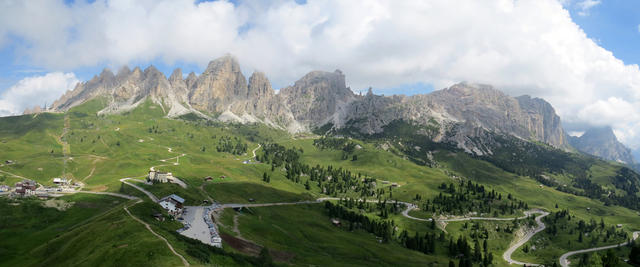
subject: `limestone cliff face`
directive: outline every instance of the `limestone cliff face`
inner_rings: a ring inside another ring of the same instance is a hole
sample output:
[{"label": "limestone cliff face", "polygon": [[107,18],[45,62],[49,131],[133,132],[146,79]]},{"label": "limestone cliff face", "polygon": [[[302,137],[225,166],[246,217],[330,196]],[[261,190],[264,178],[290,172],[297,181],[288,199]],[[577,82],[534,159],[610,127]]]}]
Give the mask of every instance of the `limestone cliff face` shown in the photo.
[{"label": "limestone cliff face", "polygon": [[226,56],[210,62],[204,73],[199,76],[195,82],[191,85],[189,97],[191,105],[197,109],[212,112],[224,112],[232,101],[239,98],[246,98],[247,94],[247,82],[241,71],[239,64],[232,56]]},{"label": "limestone cliff face", "polygon": [[522,139],[540,141],[562,149],[568,147],[564,131],[561,126],[560,119],[555,113],[554,109],[545,101],[541,99],[533,99],[527,96],[523,96],[516,98],[507,95],[487,85],[460,83],[443,90],[437,91],[429,95],[431,99],[430,103],[434,105],[433,109],[441,113],[445,112],[456,120],[468,122],[497,133],[513,135]]},{"label": "limestone cliff face", "polygon": [[281,89],[279,94],[292,113],[295,119],[300,122],[315,127],[321,126],[327,122],[340,123],[336,121],[343,117],[347,110],[348,105],[355,100],[355,96],[351,90],[345,86],[345,77],[339,69],[332,73],[328,72],[316,71],[310,73],[294,83],[294,85]]},{"label": "limestone cliff face", "polygon": [[631,150],[618,141],[611,127],[597,127],[589,129],[580,137],[569,137],[569,140],[572,146],[580,151],[605,159],[619,162],[631,165],[635,163]]},{"label": "limestone cliff face", "polygon": [[544,142],[559,148],[567,148],[568,146],[559,118],[550,104],[540,99],[533,99],[527,96],[513,98],[487,85],[460,83],[445,89],[423,95],[382,97],[374,95],[370,92],[351,104],[346,120],[354,128],[359,129],[361,133],[370,134],[382,131],[384,126],[395,120],[400,120],[425,125],[437,126],[439,130],[431,132],[429,137],[438,142],[444,141],[456,143],[466,150],[472,152],[478,149],[468,137],[479,137],[483,139],[486,131],[495,133],[515,136],[521,139]]}]

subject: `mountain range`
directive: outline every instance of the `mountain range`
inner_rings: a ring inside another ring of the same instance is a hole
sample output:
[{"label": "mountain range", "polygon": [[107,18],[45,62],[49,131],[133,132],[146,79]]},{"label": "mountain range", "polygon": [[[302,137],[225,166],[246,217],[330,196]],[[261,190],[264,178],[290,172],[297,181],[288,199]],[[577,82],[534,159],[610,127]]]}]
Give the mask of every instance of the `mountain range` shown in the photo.
[{"label": "mountain range", "polygon": [[[618,141],[610,128],[592,129],[580,137],[571,137],[563,130],[560,118],[550,104],[543,99],[526,96],[512,97],[488,85],[463,82],[428,94],[383,96],[373,94],[371,89],[364,95],[355,94],[346,86],[345,75],[339,70],[332,72],[314,71],[307,74],[290,86],[280,89],[277,94],[263,72],[254,72],[247,80],[241,71],[240,65],[233,56],[227,55],[210,62],[202,74],[189,73],[184,79],[181,69],[176,69],[169,78],[152,66],[145,69],[124,67],[115,74],[107,69],[90,80],[79,84],[72,90],[67,92],[49,108],[55,111],[63,111],[97,97],[105,97],[109,104],[98,114],[127,112],[147,100],[161,104],[168,117],[176,118],[189,113],[208,119],[244,123],[261,123],[293,133],[308,132],[316,130],[333,131],[348,129],[363,135],[382,133],[386,127],[397,120],[425,127],[421,134],[435,142],[450,143],[469,153],[477,155],[492,155],[491,135],[503,135],[525,140],[544,143],[558,149],[569,150],[573,147],[579,151],[606,159],[631,164],[635,163],[631,151]],[[36,108],[27,112],[41,111]]]}]

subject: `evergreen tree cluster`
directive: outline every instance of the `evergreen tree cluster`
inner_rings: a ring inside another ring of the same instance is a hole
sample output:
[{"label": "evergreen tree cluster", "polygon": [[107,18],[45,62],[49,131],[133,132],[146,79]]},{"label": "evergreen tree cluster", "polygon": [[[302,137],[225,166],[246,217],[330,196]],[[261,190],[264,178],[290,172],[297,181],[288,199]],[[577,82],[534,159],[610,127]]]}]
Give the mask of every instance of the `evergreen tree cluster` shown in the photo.
[{"label": "evergreen tree cluster", "polygon": [[500,193],[494,190],[488,191],[484,186],[477,183],[460,181],[457,186],[453,182],[448,185],[444,183],[439,186],[439,189],[443,191],[436,197],[423,203],[422,209],[434,213],[463,215],[471,212],[475,212],[496,215],[513,214],[518,210],[528,209],[528,204],[515,198],[510,193],[505,197]]},{"label": "evergreen tree cluster", "polygon": [[360,173],[356,174],[348,170],[341,168],[335,168],[331,165],[324,167],[317,165],[313,167],[304,163],[300,160],[303,150],[295,148],[287,148],[278,144],[263,144],[263,152],[258,158],[258,160],[271,165],[273,170],[284,168],[286,178],[294,182],[304,184],[307,189],[311,189],[311,183],[315,183],[320,189],[322,193],[333,196],[336,196],[352,192],[359,193],[360,197],[371,197],[376,195],[375,182],[374,178],[364,176]]},{"label": "evergreen tree cluster", "polygon": [[[322,150],[327,149],[342,150],[342,160],[347,160],[351,154],[355,151],[357,145],[356,143],[345,138],[325,137],[321,137],[323,138],[315,139],[313,145]],[[357,156],[353,155],[352,160],[357,160]]]},{"label": "evergreen tree cluster", "polygon": [[398,238],[400,243],[406,248],[413,250],[419,251],[425,254],[435,254],[437,245],[435,244],[438,240],[442,242],[445,240],[444,232],[442,232],[438,239],[435,233],[426,233],[423,235],[417,232],[411,237],[405,229],[400,234]]},{"label": "evergreen tree cluster", "polygon": [[635,266],[640,266],[640,244],[634,241],[633,241],[629,243],[629,245],[631,248],[629,255],[629,263]]},{"label": "evergreen tree cluster", "polygon": [[349,230],[361,229],[373,234],[381,238],[383,242],[389,242],[395,234],[395,223],[391,220],[383,220],[371,218],[370,217],[350,210],[338,204],[334,204],[328,201],[325,204],[325,208],[328,216],[341,219],[349,223]]},{"label": "evergreen tree cluster", "polygon": [[379,199],[377,203],[372,202],[368,202],[364,199],[346,198],[341,198],[337,203],[349,209],[356,209],[362,212],[369,213],[375,212],[378,213],[378,216],[385,219],[389,217],[389,214],[399,214],[407,207],[403,204],[395,201],[388,203],[386,199],[382,200]]},{"label": "evergreen tree cluster", "polygon": [[247,151],[247,144],[243,142],[240,138],[236,137],[232,138],[227,136],[223,136],[218,139],[218,143],[216,147],[217,151],[220,152],[225,152],[230,153],[236,155],[241,155],[246,153]]},{"label": "evergreen tree cluster", "polygon": [[561,233],[565,233],[571,235],[577,235],[575,241],[581,243],[587,241],[585,238],[589,238],[588,242],[593,246],[599,245],[598,242],[605,242],[609,243],[613,238],[621,241],[626,239],[628,235],[624,230],[617,230],[615,226],[607,226],[602,219],[598,222],[592,218],[588,222],[576,219],[566,208],[565,210],[554,212],[543,218],[543,222],[547,225],[546,232],[550,235],[552,240]]},{"label": "evergreen tree cluster", "polygon": [[472,247],[464,236],[461,236],[454,242],[453,238],[450,238],[448,248],[448,253],[451,258],[459,258],[459,266],[469,267],[473,266],[474,263],[478,263],[482,266],[489,266],[493,261],[493,254],[488,251],[488,243],[486,239],[483,242],[482,247],[480,244],[479,239],[473,239],[474,246]]}]

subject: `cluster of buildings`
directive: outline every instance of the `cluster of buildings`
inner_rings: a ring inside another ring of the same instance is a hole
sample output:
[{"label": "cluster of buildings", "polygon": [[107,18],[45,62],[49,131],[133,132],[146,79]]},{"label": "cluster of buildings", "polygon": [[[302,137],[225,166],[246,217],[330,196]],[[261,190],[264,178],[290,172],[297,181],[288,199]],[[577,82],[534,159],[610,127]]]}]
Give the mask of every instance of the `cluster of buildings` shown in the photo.
[{"label": "cluster of buildings", "polygon": [[171,215],[175,217],[177,217],[182,214],[182,213],[184,206],[183,206],[185,201],[184,199],[174,194],[169,195],[159,200],[158,204],[163,208]]},{"label": "cluster of buildings", "polygon": [[37,184],[35,181],[31,180],[23,180],[25,181],[17,182],[15,185],[15,194],[19,195],[20,196],[32,196],[36,195],[36,192]]}]

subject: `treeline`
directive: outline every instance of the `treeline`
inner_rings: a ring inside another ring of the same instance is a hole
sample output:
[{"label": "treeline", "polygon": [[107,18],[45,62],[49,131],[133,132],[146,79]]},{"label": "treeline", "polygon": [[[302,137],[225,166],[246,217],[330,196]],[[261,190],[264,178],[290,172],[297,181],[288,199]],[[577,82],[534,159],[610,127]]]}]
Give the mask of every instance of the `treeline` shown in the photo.
[{"label": "treeline", "polygon": [[347,198],[342,198],[338,200],[338,204],[343,206],[349,209],[356,209],[367,213],[371,213],[376,212],[379,217],[384,218],[388,218],[390,214],[401,214],[402,210],[406,208],[405,204],[397,202],[397,200],[388,202],[386,199],[382,200],[378,199],[378,202],[369,202],[363,199]]},{"label": "treeline", "polygon": [[325,205],[326,211],[329,217],[342,219],[344,221],[348,222],[349,226],[349,230],[361,229],[380,237],[383,242],[389,242],[395,234],[395,224],[393,220],[383,220],[371,218],[365,215],[354,212],[340,205],[334,204],[326,200]]},{"label": "treeline", "polygon": [[610,193],[600,185],[593,182],[590,175],[583,177],[575,178],[570,186],[562,185],[551,179],[546,178],[541,175],[533,176],[537,181],[547,186],[552,187],[559,191],[602,201],[606,206],[617,205],[640,211],[640,199],[637,195],[640,189],[640,175],[626,167],[622,167],[617,172],[615,177],[613,178],[612,183],[615,187],[625,192],[624,194],[620,194],[613,192]]},{"label": "treeline", "polygon": [[353,173],[347,169],[339,168],[335,168],[331,165],[324,167],[319,165],[313,166],[304,163],[300,160],[303,150],[295,148],[287,148],[278,144],[263,144],[263,152],[258,158],[258,160],[271,165],[272,171],[283,168],[287,179],[297,183],[304,183],[309,188],[311,183],[315,183],[322,193],[333,196],[354,192],[361,197],[371,197],[376,195],[379,191],[375,191],[375,178],[367,177],[359,173]]},{"label": "treeline", "polygon": [[621,241],[628,238],[628,234],[622,230],[617,230],[615,226],[610,225],[606,225],[602,219],[598,222],[592,218],[588,222],[583,220],[577,220],[567,209],[557,212],[553,212],[544,218],[543,221],[547,226],[546,232],[553,237],[557,237],[561,233],[572,235],[576,235],[575,240],[570,240],[567,242],[577,241],[578,243],[587,242],[586,237],[590,238],[589,243],[594,246],[601,242],[608,242],[613,239],[616,239]]},{"label": "treeline", "polygon": [[[442,192],[431,200],[428,200],[422,204],[422,210],[437,214],[452,214],[463,215],[472,212],[497,215],[513,214],[517,211],[528,209],[528,204],[515,198],[510,193],[503,197],[502,193],[496,192],[495,190],[487,191],[484,186],[477,183],[460,181],[457,186],[451,182],[449,185],[443,183],[438,187]],[[421,198],[419,195],[415,198]]]},{"label": "treeline", "polygon": [[509,172],[515,173],[522,176],[529,176],[533,177],[547,172],[556,173],[568,173],[576,177],[582,177],[586,176],[586,172],[593,163],[594,159],[584,157],[572,154],[556,148],[541,144],[518,139],[514,137],[497,135],[491,135],[492,140],[491,144],[500,144],[498,145],[491,145],[491,150],[494,154],[479,157]]},{"label": "treeline", "polygon": [[236,155],[241,155],[246,153],[247,151],[247,144],[243,142],[240,138],[236,137],[231,138],[227,136],[223,136],[218,139],[218,143],[216,147],[217,151],[220,152],[225,152],[230,153]]},{"label": "treeline", "polygon": [[[327,149],[341,150],[342,154],[341,158],[344,160],[348,159],[351,155],[356,149],[358,145],[354,142],[345,138],[323,137],[318,139],[315,139],[313,145],[322,150]],[[353,155],[351,160],[357,160],[357,156]]]},{"label": "treeline", "polygon": [[460,258],[458,266],[470,267],[473,266],[473,263],[480,263],[484,266],[489,266],[493,261],[493,254],[488,251],[488,243],[486,239],[483,242],[482,247],[478,239],[474,239],[474,245],[472,248],[471,246],[465,237],[459,237],[455,243],[451,237],[448,248],[449,250],[449,256],[452,258],[456,257]]}]

